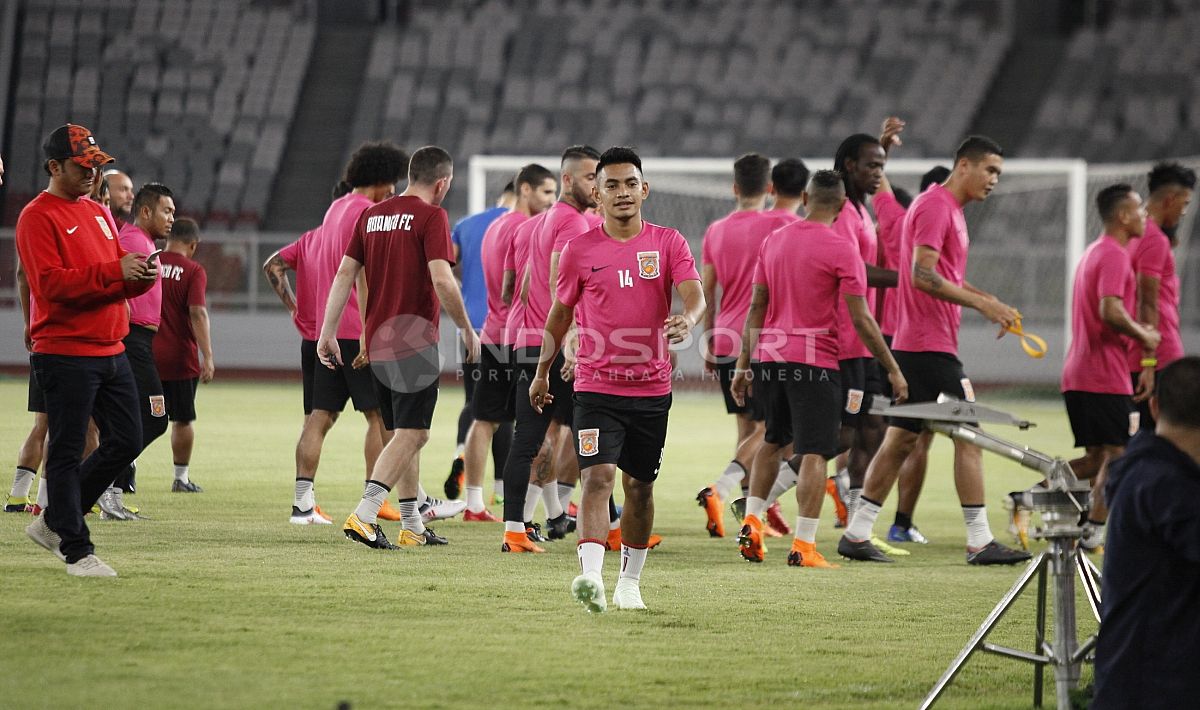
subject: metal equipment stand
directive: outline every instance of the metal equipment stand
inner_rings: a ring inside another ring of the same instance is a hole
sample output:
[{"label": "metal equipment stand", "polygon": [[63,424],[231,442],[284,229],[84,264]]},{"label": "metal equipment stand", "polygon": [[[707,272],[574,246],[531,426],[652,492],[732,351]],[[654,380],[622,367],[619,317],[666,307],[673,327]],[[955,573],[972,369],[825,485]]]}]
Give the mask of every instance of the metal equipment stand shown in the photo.
[{"label": "metal equipment stand", "polygon": [[[1077,641],[1075,579],[1078,575],[1093,616],[1099,621],[1100,598],[1100,573],[1077,545],[1081,522],[1089,510],[1089,485],[1079,482],[1065,461],[991,435],[978,427],[977,422],[985,421],[1027,428],[1033,424],[976,404],[943,398],[940,402],[898,406],[874,405],[871,413],[925,420],[927,428],[956,440],[970,443],[1042,473],[1049,487],[1026,490],[1018,504],[1040,513],[1044,526],[1035,536],[1047,540],[1049,548],[1034,558],[988,616],[922,702],[921,709],[931,708],[976,650],[984,651],[1034,664],[1033,690],[1035,707],[1042,707],[1044,667],[1053,666],[1058,710],[1070,710],[1070,693],[1078,685],[1082,663],[1095,646],[1095,635],[1081,643]],[[1034,651],[1028,652],[989,643],[986,638],[1033,580],[1037,579],[1037,606]],[[1053,638],[1046,638],[1047,592],[1053,586]]]}]

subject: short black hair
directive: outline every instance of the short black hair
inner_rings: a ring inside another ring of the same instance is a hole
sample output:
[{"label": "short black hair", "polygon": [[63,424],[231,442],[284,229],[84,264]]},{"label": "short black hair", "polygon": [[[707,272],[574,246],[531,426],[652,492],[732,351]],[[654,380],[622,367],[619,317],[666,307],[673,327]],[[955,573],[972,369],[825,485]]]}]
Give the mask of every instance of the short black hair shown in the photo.
[{"label": "short black hair", "polygon": [[842,175],[839,171],[831,170],[818,170],[812,175],[807,188],[807,192],[810,205],[834,208],[845,196],[845,188]]},{"label": "short black hair", "polygon": [[161,183],[153,182],[144,184],[137,192],[130,211],[135,219],[140,213],[141,208],[146,207],[152,210],[156,207],[162,198],[173,198],[173,194],[171,190]]},{"label": "short black hair", "polygon": [[1196,175],[1195,171],[1176,162],[1162,162],[1155,165],[1148,175],[1149,191],[1153,193],[1163,186],[1174,185],[1189,190],[1194,190],[1196,183]]},{"label": "short black hair", "polygon": [[606,150],[598,156],[598,162],[596,170],[597,176],[607,165],[622,164],[631,164],[635,166],[639,173],[643,173],[641,160],[637,153],[631,147],[615,146]]},{"label": "short black hair", "polygon": [[395,184],[403,177],[410,158],[399,146],[387,141],[364,143],[355,151],[346,167],[343,180],[353,188],[368,187],[384,184]]},{"label": "short black hair", "polygon": [[770,159],[758,153],[748,153],[738,158],[734,163],[734,183],[742,197],[753,198],[765,194],[770,180]]},{"label": "short black hair", "polygon": [[439,180],[451,176],[453,168],[453,162],[449,153],[440,147],[434,146],[425,146],[415,151],[410,159],[408,167],[408,176],[410,183],[427,185],[431,185]]},{"label": "short black hair", "polygon": [[347,180],[339,180],[332,189],[331,193],[332,199],[336,200],[351,192],[353,188]]},{"label": "short black hair", "polygon": [[1200,408],[1195,405],[1200,399],[1200,356],[1191,355],[1182,358],[1166,366],[1158,373],[1159,379],[1155,392],[1159,407],[1159,420],[1178,425],[1200,429]]},{"label": "short black hair", "polygon": [[575,159],[585,159],[600,160],[601,156],[599,152],[590,145],[581,144],[571,146],[565,149],[561,156],[560,167],[568,161]]},{"label": "short black hair", "polygon": [[778,162],[771,170],[771,179],[775,192],[778,196],[790,198],[798,198],[803,192],[808,182],[810,171],[802,160],[795,158],[788,158]]},{"label": "short black hair", "polygon": [[920,192],[924,192],[930,185],[943,183],[951,176],[951,170],[944,166],[938,165],[923,174],[920,183]]},{"label": "short black hair", "polygon": [[987,137],[979,135],[969,135],[959,146],[954,156],[955,163],[964,158],[972,162],[978,162],[991,154],[1003,157],[1004,153],[999,144]]},{"label": "short black hair", "polygon": [[515,193],[515,188],[514,181],[510,179],[504,186],[500,194],[508,194]]},{"label": "short black hair", "polygon": [[537,188],[547,179],[555,179],[555,175],[550,170],[539,164],[535,163],[524,165],[517,174],[513,182],[514,185],[518,190],[521,185],[528,185],[532,188]]},{"label": "short black hair", "polygon": [[1133,190],[1132,186],[1127,183],[1118,183],[1103,188],[1096,197],[1096,204],[1101,220],[1107,222],[1114,216],[1123,202]]},{"label": "short black hair", "polygon": [[910,207],[914,197],[906,189],[899,187],[893,187],[893,193],[894,197],[899,204],[906,208]]},{"label": "short black hair", "polygon": [[194,219],[187,217],[181,217],[174,221],[171,231],[168,235],[167,239],[185,244],[192,244],[199,241],[199,226]]}]

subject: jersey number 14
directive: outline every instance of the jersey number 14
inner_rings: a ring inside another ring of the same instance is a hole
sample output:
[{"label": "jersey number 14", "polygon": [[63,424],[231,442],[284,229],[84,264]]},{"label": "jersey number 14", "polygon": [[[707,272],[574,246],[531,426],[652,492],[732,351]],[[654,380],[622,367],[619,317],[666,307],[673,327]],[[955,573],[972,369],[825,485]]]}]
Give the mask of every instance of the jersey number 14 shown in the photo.
[{"label": "jersey number 14", "polygon": [[633,287],[633,283],[631,271],[627,269],[622,270],[620,268],[617,272],[619,280],[620,288]]}]

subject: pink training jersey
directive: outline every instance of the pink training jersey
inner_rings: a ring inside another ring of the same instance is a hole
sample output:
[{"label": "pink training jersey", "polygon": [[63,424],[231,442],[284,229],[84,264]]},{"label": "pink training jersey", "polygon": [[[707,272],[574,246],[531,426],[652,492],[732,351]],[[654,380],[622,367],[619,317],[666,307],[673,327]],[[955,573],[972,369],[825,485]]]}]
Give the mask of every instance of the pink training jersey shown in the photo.
[{"label": "pink training jersey", "polygon": [[[903,219],[907,210],[890,192],[879,192],[874,196],[873,204],[878,221],[878,238],[883,258],[882,268],[899,271],[900,267],[900,244]],[[895,334],[898,304],[897,289],[876,289],[877,308],[876,312],[881,331],[884,335],[891,336]],[[905,266],[911,270],[911,263]]]},{"label": "pink training jersey", "polygon": [[799,221],[776,230],[762,243],[752,283],[764,285],[769,289],[769,303],[753,359],[761,361],[798,363],[827,368],[838,368],[841,321],[837,311],[845,306],[844,295],[865,296],[867,292],[865,266],[858,249],[841,234],[824,225],[808,221]]},{"label": "pink training jersey", "polygon": [[664,322],[671,313],[673,287],[686,280],[699,280],[693,255],[685,238],[676,230],[644,222],[640,234],[623,243],[609,236],[601,225],[568,242],[560,257],[556,294],[559,302],[574,308],[579,340],[574,385],[574,391],[637,397],[663,396],[670,393],[672,369]]},{"label": "pink training jersey", "polygon": [[[833,225],[833,231],[849,239],[857,249],[865,272],[866,264],[874,264],[879,254],[879,239],[866,205],[855,206],[851,200],[847,200]],[[844,299],[838,303],[838,360],[845,360],[860,357],[871,357],[871,350],[863,343],[854,327],[854,321],[850,319],[850,310]],[[867,310],[875,314],[875,289],[867,288]]]},{"label": "pink training jersey", "polygon": [[[1184,356],[1184,352],[1180,332],[1178,303],[1179,283],[1174,256],[1169,238],[1153,220],[1147,219],[1145,232],[1141,237],[1132,239],[1127,247],[1135,277],[1145,274],[1159,279],[1158,309],[1159,317],[1158,329],[1163,338],[1156,352],[1157,368],[1161,369]],[[1128,360],[1130,372],[1141,372],[1142,346],[1132,339]],[[1130,315],[1136,319],[1138,314],[1130,309]]]},{"label": "pink training jersey", "polygon": [[[530,245],[547,213],[544,212],[520,224],[514,232],[511,246],[504,258],[504,270],[513,270],[515,275],[513,299],[508,311],[508,315],[502,335],[503,344],[515,346],[519,333],[525,329],[524,323],[527,297],[522,298],[523,284],[527,276]],[[539,329],[539,344],[541,329]]]},{"label": "pink training jersey", "polygon": [[539,228],[532,233],[528,258],[529,286],[522,328],[516,335],[515,347],[536,347],[541,345],[542,335],[552,302],[549,284],[551,253],[560,252],[570,240],[589,230],[588,223],[583,214],[564,201],[558,201],[548,210]]},{"label": "pink training jersey", "polygon": [[304,232],[300,238],[280,250],[278,255],[296,274],[295,293],[296,309],[292,316],[295,327],[303,339],[316,341],[319,335],[319,321],[323,321],[324,312],[317,314],[318,308],[323,309],[325,304],[316,305],[315,282],[311,274],[312,251],[319,238],[320,227]]},{"label": "pink training jersey", "polygon": [[[914,200],[903,221],[899,263],[912,264],[916,247],[922,246],[934,249],[940,254],[935,270],[946,281],[961,287],[965,280],[969,239],[962,207],[950,192],[942,185],[933,185]],[[912,278],[912,267],[899,268],[898,307],[893,349],[910,352],[939,352],[957,356],[957,340],[961,319],[961,306],[931,296],[915,288]]]},{"label": "pink training jersey", "polygon": [[512,242],[517,228],[530,218],[516,210],[505,213],[491,222],[484,234],[481,246],[481,260],[487,295],[487,315],[481,331],[481,342],[487,344],[500,344],[505,342],[504,331],[509,309],[502,299],[503,278],[505,271],[505,256],[511,253]]},{"label": "pink training jersey", "polygon": [[583,214],[587,222],[589,229],[594,228],[604,223],[604,217],[596,212],[590,211],[585,211]]},{"label": "pink training jersey", "polygon": [[702,264],[712,264],[722,291],[719,304],[709,304],[709,308],[718,307],[711,339],[711,354],[718,357],[736,356],[739,350],[742,330],[751,302],[755,266],[763,242],[770,233],[788,223],[799,219],[789,211],[790,218],[759,211],[742,210],[733,212],[710,225],[705,234],[702,247]]},{"label": "pink training jersey", "polygon": [[1106,394],[1131,395],[1133,391],[1126,358],[1130,340],[1103,322],[1100,313],[1101,299],[1112,296],[1119,297],[1128,313],[1132,314],[1135,303],[1134,273],[1127,251],[1111,236],[1103,235],[1088,247],[1076,271],[1072,292],[1071,342],[1066,355],[1062,380],[1062,391],[1076,391]]},{"label": "pink training jersey", "polygon": [[[323,323],[325,307],[338,269],[346,252],[361,214],[375,203],[365,196],[351,192],[333,201],[327,210],[316,240],[311,268],[313,274],[316,315],[315,319],[318,326]],[[336,338],[358,340],[362,333],[362,322],[355,288],[353,288],[337,330]]]},{"label": "pink training jersey", "polygon": [[[157,276],[151,289],[138,296],[128,300],[131,324],[157,329],[161,321],[162,287],[161,281]],[[130,221],[124,225],[117,234],[122,249],[131,253],[135,252],[150,255],[155,249],[154,240],[143,230]]]}]

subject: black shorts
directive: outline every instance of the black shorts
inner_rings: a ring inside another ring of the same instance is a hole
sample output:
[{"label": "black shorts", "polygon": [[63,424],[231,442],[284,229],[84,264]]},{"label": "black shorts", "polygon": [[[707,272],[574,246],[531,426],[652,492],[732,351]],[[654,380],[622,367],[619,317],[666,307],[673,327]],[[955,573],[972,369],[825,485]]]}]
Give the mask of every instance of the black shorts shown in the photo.
[{"label": "black shorts", "polygon": [[[543,412],[549,412],[553,420],[572,427],[574,411],[572,400],[574,389],[573,384],[564,381],[560,375],[565,359],[561,352],[556,357],[549,370],[549,391],[555,401],[547,407],[543,407]],[[517,396],[528,400],[529,386],[536,373],[538,359],[540,355],[540,347],[525,347],[512,349],[512,367],[514,407]]]},{"label": "black shorts", "polygon": [[131,324],[129,333],[123,341],[126,349],[126,353],[137,387],[139,408],[147,408],[151,417],[166,417],[166,407],[162,384],[159,378],[153,352],[153,339],[156,332],[144,327]]},{"label": "black shorts", "polygon": [[189,423],[196,420],[195,403],[195,397],[197,389],[198,377],[184,380],[166,380],[162,382],[166,406],[166,410],[169,421]]},{"label": "black shorts", "polygon": [[513,377],[510,362],[511,351],[509,346],[498,344],[482,344],[481,349],[481,356],[477,367],[470,369],[464,368],[464,374],[469,382],[473,379],[473,393],[470,399],[472,415],[475,420],[490,422],[506,422],[515,420],[515,407]]},{"label": "black shorts", "polygon": [[672,398],[670,394],[653,397],[634,397],[588,392],[574,392],[574,416],[577,452],[580,469],[603,464],[615,464],[623,472],[640,481],[651,483],[658,477],[667,433],[668,419]]},{"label": "black shorts", "polygon": [[[894,356],[908,384],[909,395],[906,403],[936,402],[939,395],[943,393],[964,401],[975,402],[974,389],[963,371],[962,363],[952,354],[937,352],[923,352],[893,351]],[[924,423],[920,419],[888,417],[888,424],[919,434],[924,428]]]},{"label": "black shorts", "polygon": [[736,362],[719,361],[716,365],[718,383],[721,390],[727,414],[748,414],[752,421],[764,421],[765,414],[757,396],[747,395],[744,406],[739,406],[733,399],[730,388],[736,369]]},{"label": "black shorts", "polygon": [[414,392],[400,392],[393,390],[385,383],[376,377],[371,377],[383,424],[388,431],[399,429],[430,429],[438,395],[438,383],[436,379],[424,389]]},{"label": "black shorts", "polygon": [[310,414],[313,408],[312,404],[313,396],[313,386],[315,374],[315,370],[318,365],[317,360],[317,341],[304,339],[301,343],[301,360],[303,395],[303,406],[305,415]]},{"label": "black shorts", "polygon": [[31,366],[29,375],[29,379],[27,401],[27,411],[34,413],[47,413],[44,395],[41,388],[37,383]]},{"label": "black shorts", "polygon": [[765,442],[779,446],[793,445],[796,455],[817,454],[829,459],[837,455],[839,449],[840,415],[842,396],[841,372],[837,369],[823,368],[805,364],[768,362],[759,364],[755,371],[754,387],[762,400],[766,417]]},{"label": "black shorts", "polygon": [[1107,446],[1125,446],[1130,438],[1137,430],[1137,413],[1130,396],[1121,394],[1105,394],[1066,390],[1063,395],[1076,447]]},{"label": "black shorts", "polygon": [[[1149,398],[1141,402],[1133,403],[1138,415],[1137,422],[1139,431],[1145,431],[1154,432],[1156,428],[1156,422],[1149,408]],[[1136,393],[1139,383],[1140,373],[1135,372],[1131,374],[1131,378],[1133,389]],[[1157,370],[1155,378],[1155,393],[1157,393],[1161,382],[1161,370]]]},{"label": "black shorts", "polygon": [[872,397],[883,394],[883,389],[879,381],[878,368],[873,358],[853,358],[839,361],[841,380],[841,410],[840,415],[842,426],[858,428],[862,425],[863,420],[869,413]]},{"label": "black shorts", "polygon": [[339,339],[338,342],[341,353],[342,365],[332,370],[318,362],[313,376],[312,409],[334,412],[342,412],[348,399],[352,401],[354,410],[361,412],[379,408],[380,397],[376,395],[370,368],[355,369],[350,365],[359,354],[359,341],[355,339]]}]

